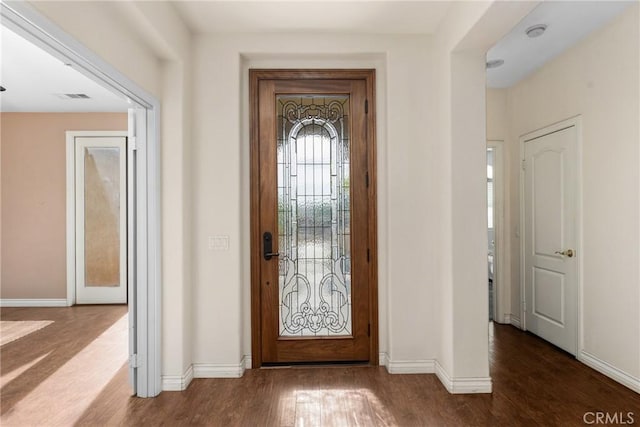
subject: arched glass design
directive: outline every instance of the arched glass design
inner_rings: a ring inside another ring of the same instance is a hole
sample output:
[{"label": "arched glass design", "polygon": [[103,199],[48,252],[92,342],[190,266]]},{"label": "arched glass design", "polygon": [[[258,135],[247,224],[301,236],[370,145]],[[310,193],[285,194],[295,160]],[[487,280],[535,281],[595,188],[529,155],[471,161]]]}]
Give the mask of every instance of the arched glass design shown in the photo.
[{"label": "arched glass design", "polygon": [[278,118],[277,128],[277,161],[279,264],[280,336],[350,336],[352,331],[351,292],[350,213],[350,175],[349,160],[350,154],[348,120],[349,116],[349,99],[348,95],[318,96],[306,95],[302,96],[280,95],[276,97]]}]

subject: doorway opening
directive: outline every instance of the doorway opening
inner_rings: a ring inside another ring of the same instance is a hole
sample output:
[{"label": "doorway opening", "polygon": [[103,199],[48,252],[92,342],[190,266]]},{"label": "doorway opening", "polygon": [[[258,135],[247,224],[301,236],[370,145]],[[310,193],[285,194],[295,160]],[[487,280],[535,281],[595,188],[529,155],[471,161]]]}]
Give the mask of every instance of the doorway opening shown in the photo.
[{"label": "doorway opening", "polygon": [[487,241],[487,267],[488,303],[489,320],[499,323],[509,323],[507,307],[508,303],[509,293],[505,285],[504,273],[504,243],[505,239],[504,222],[504,142],[500,140],[488,140],[487,145]]},{"label": "doorway opening", "polygon": [[488,269],[489,321],[495,320],[496,306],[495,277],[496,266],[495,246],[495,189],[494,185],[495,155],[495,147],[487,147],[487,214],[488,254],[487,259]]},{"label": "doorway opening", "polygon": [[[159,101],[121,74],[26,3],[0,3],[0,11],[4,26],[61,61],[60,66],[68,65],[100,86],[120,98],[129,108],[128,116],[125,120],[128,140],[135,141],[129,157],[129,224],[126,244],[128,251],[127,269],[129,293],[127,298],[129,303],[128,320],[130,378],[134,393],[141,397],[152,397],[161,392],[160,323],[160,244],[159,233],[160,205],[158,128]],[[67,297],[60,306],[69,305]]]}]

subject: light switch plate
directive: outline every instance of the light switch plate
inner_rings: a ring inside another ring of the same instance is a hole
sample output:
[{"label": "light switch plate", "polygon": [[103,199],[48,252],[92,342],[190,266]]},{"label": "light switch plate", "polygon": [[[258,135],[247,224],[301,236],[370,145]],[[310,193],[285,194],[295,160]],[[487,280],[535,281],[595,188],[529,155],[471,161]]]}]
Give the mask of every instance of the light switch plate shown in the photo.
[{"label": "light switch plate", "polygon": [[229,251],[229,236],[226,236],[208,236],[208,250],[213,251]]}]

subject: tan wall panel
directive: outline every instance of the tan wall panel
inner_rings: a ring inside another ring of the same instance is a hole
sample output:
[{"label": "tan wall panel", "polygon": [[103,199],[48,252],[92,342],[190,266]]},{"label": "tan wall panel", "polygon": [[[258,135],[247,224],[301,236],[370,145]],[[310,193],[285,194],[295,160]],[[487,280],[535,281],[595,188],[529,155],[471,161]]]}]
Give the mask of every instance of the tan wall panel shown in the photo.
[{"label": "tan wall panel", "polygon": [[0,117],[1,125],[0,135],[1,165],[1,224],[2,228],[1,241],[2,249],[0,297],[4,299],[19,298],[66,298],[66,130],[127,130],[127,113],[1,113]]}]

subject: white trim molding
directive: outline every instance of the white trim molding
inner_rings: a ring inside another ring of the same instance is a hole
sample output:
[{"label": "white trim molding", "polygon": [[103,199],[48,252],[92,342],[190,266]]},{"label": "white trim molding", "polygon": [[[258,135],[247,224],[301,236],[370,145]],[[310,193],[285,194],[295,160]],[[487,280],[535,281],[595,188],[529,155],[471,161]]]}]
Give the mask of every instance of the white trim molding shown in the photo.
[{"label": "white trim molding", "polygon": [[435,362],[433,359],[427,360],[407,360],[393,361],[387,357],[386,364],[387,371],[391,374],[431,374],[435,373]]},{"label": "white trim molding", "polygon": [[522,329],[521,322],[521,320],[517,317],[512,314],[505,314],[504,317],[504,323],[507,324],[513,325],[515,327],[519,329]]},{"label": "white trim molding", "polygon": [[435,361],[435,374],[450,394],[467,394],[492,393],[492,381],[490,377],[464,378],[451,378],[437,361]]},{"label": "white trim molding", "polygon": [[183,375],[162,375],[162,391],[182,391],[186,390],[194,378],[238,378],[242,377],[246,369],[251,369],[252,363],[251,354],[243,356],[239,364],[224,364],[196,363],[189,366]]},{"label": "white trim molding", "polygon": [[388,354],[385,352],[380,352],[379,355],[379,366],[389,367],[388,366],[388,360],[389,362]]},{"label": "white trim molding", "polygon": [[239,378],[243,376],[245,369],[244,360],[237,364],[223,364],[197,363],[193,364],[193,368],[194,378]]},{"label": "white trim molding", "polygon": [[[66,227],[67,279],[67,305],[72,307],[76,302],[76,206],[76,146],[75,139],[81,137],[127,137],[127,131],[82,131],[66,130]],[[102,301],[86,301],[82,303],[97,304],[103,303]]]},{"label": "white trim molding", "polygon": [[251,369],[252,369],[252,355],[250,354],[246,354],[243,358],[241,363],[244,368],[244,370]]},{"label": "white trim molding", "polygon": [[640,378],[637,378],[602,360],[595,356],[581,349],[578,354],[578,360],[593,369],[629,388],[638,393],[640,393]]},{"label": "white trim molding", "polygon": [[387,359],[387,371],[391,374],[436,374],[437,377],[450,394],[458,394],[492,393],[492,381],[490,377],[458,378],[451,378],[442,367],[437,360],[416,360],[394,361],[387,358],[385,353],[385,359]]},{"label": "white trim molding", "polygon": [[0,307],[66,307],[69,305],[66,298],[61,298],[57,299],[0,299]]},{"label": "white trim molding", "polygon": [[190,365],[184,374],[180,376],[180,375],[173,376],[169,375],[162,376],[162,391],[183,391],[187,389],[194,377],[193,367]]}]

